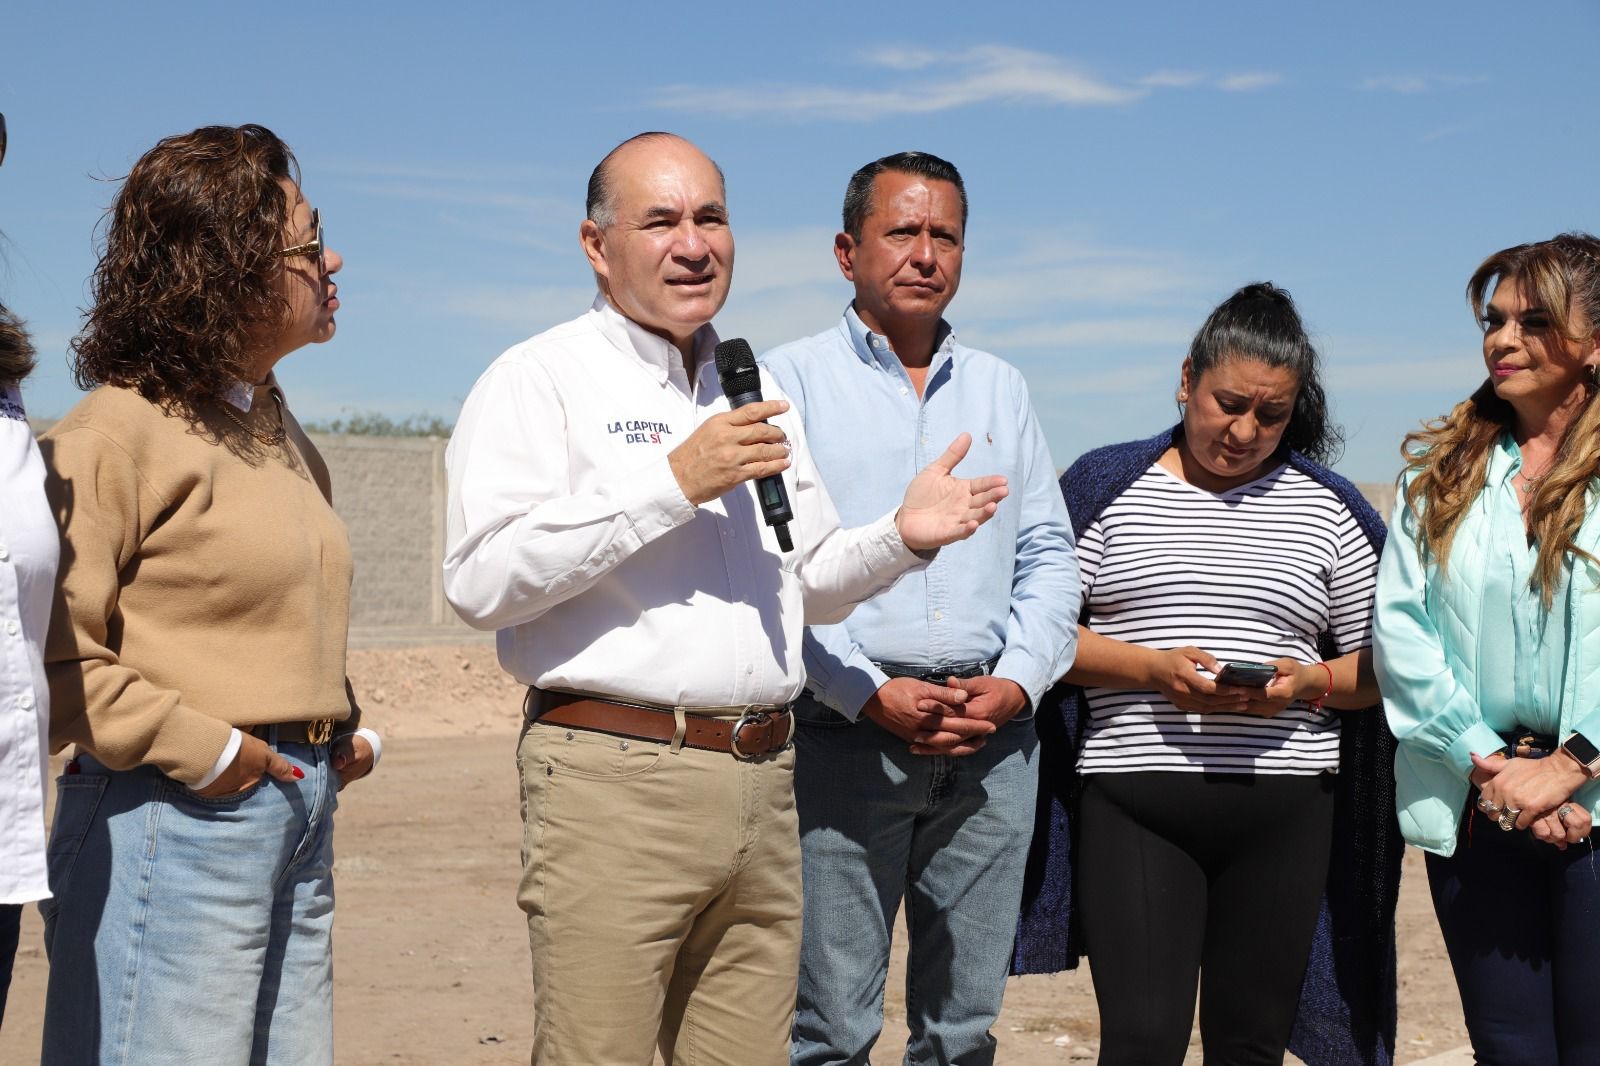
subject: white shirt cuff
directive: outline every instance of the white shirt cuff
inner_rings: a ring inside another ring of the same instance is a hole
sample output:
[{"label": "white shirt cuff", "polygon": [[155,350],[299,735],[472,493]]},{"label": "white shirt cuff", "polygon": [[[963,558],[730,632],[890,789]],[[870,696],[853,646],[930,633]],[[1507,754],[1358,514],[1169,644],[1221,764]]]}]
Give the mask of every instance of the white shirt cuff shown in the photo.
[{"label": "white shirt cuff", "polygon": [[234,761],[242,744],[242,733],[238,728],[232,728],[226,745],[208,773],[190,787],[196,791],[204,789],[214,782]]},{"label": "white shirt cuff", "polygon": [[373,750],[373,770],[376,769],[381,758],[383,746],[380,735],[372,729],[364,727],[360,727],[353,733],[366,739]]}]

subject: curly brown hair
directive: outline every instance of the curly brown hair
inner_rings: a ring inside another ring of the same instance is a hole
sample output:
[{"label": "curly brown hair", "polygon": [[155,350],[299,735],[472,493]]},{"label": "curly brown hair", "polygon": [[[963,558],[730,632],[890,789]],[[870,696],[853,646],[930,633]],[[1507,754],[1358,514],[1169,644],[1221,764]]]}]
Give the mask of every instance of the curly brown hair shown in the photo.
[{"label": "curly brown hair", "polygon": [[[1411,479],[1406,489],[1406,501],[1418,520],[1418,551],[1445,571],[1454,537],[1465,515],[1484,487],[1490,452],[1503,434],[1515,428],[1515,410],[1486,382],[1448,414],[1407,435],[1401,447]],[[1467,298],[1480,321],[1493,286],[1505,280],[1522,283],[1548,314],[1557,334],[1571,341],[1586,341],[1600,331],[1600,240],[1586,233],[1570,232],[1545,241],[1511,247],[1490,255],[1476,270],[1467,284]],[[1590,383],[1586,405],[1566,429],[1551,470],[1538,482],[1527,505],[1526,526],[1539,547],[1532,583],[1549,609],[1567,556],[1588,556],[1574,541],[1589,512],[1589,488],[1600,475],[1600,390]]]},{"label": "curly brown hair", "polygon": [[74,377],[81,389],[106,384],[131,388],[159,406],[192,416],[199,405],[219,398],[236,383],[250,378],[252,348],[260,335],[284,322],[290,308],[274,283],[284,264],[272,254],[281,246],[293,206],[281,182],[300,180],[297,164],[287,145],[263,125],[249,124],[236,127],[210,126],[163,139],[136,162],[104,218],[104,248],[90,283],[94,302],[81,333],[72,341]]},{"label": "curly brown hair", "polygon": [[23,322],[0,303],[0,383],[11,384],[20,384],[35,367],[35,351]]}]

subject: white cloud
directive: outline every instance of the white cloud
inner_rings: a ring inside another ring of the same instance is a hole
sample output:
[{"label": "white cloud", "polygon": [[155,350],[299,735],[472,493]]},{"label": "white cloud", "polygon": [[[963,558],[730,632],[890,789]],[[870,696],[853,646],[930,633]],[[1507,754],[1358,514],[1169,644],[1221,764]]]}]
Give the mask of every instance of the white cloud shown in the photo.
[{"label": "white cloud", "polygon": [[1140,85],[1152,88],[1191,88],[1202,84],[1207,77],[1204,73],[1193,71],[1163,70],[1154,72],[1139,79]]},{"label": "white cloud", "polygon": [[889,48],[866,53],[869,64],[897,72],[940,67],[948,70],[947,76],[931,78],[921,72],[914,84],[846,90],[823,84],[712,87],[669,86],[658,89],[652,103],[659,107],[737,116],[776,115],[799,119],[818,118],[864,121],[899,115],[935,113],[985,103],[1031,104],[1038,106],[1108,106],[1129,103],[1143,96],[1147,90],[1119,86],[1098,78],[1051,54],[1000,45],[980,45],[958,52],[943,53],[909,48]]},{"label": "white cloud", "polygon": [[1415,73],[1398,73],[1369,77],[1359,84],[1361,89],[1369,91],[1382,91],[1406,94],[1417,94],[1484,83],[1485,78],[1454,75],[1434,75]]},{"label": "white cloud", "polygon": [[922,69],[940,62],[944,54],[932,49],[910,46],[887,46],[864,51],[860,57],[869,64],[896,70],[913,70]]},{"label": "white cloud", "polygon": [[1230,92],[1243,92],[1256,91],[1280,84],[1283,80],[1280,74],[1266,72],[1247,72],[1227,75],[1217,80],[1217,88]]}]

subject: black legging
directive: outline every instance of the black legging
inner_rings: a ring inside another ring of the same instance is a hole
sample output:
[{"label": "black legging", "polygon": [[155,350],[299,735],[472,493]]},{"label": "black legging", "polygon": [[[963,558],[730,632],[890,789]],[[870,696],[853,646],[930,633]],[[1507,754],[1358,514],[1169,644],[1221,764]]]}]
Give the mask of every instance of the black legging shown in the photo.
[{"label": "black legging", "polygon": [[3,1022],[8,992],[11,981],[13,963],[19,942],[20,920],[23,907],[19,905],[0,905],[0,1026]]},{"label": "black legging", "polygon": [[1086,942],[1101,1021],[1101,1066],[1181,1064],[1189,1042],[1197,985],[1201,986],[1200,1024],[1207,1066],[1248,1066],[1281,1063],[1294,1019],[1329,862],[1334,776],[1137,772],[1088,775],[1084,786],[1080,850],[1076,861]]}]

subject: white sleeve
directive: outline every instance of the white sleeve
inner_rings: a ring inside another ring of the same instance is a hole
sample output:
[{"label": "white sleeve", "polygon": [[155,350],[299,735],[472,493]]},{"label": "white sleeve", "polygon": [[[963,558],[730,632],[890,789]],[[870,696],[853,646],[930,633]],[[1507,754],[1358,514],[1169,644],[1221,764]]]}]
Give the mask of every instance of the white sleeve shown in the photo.
[{"label": "white sleeve", "polygon": [[684,496],[665,456],[592,492],[573,494],[567,468],[566,412],[552,380],[536,363],[512,363],[490,368],[469,395],[447,451],[448,487],[444,590],[448,600],[467,623],[479,629],[499,629],[528,622],[583,591],[647,543],[691,519],[696,511]]}]

